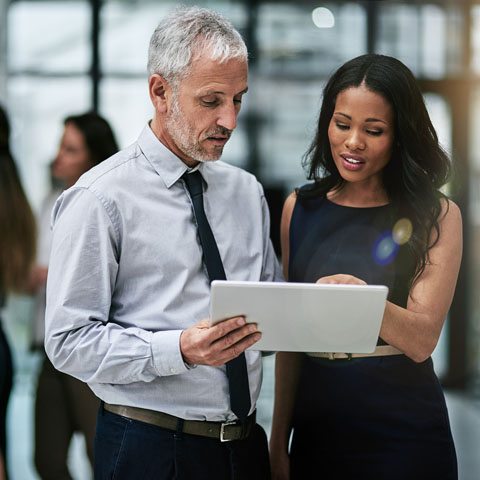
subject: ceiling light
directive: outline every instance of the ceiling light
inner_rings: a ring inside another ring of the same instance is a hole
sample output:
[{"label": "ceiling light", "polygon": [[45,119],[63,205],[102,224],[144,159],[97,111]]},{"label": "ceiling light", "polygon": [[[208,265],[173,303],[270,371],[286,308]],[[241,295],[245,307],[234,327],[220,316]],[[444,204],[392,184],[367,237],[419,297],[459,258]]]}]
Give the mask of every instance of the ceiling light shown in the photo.
[{"label": "ceiling light", "polygon": [[316,27],[321,28],[330,28],[334,27],[335,23],[335,18],[332,12],[328,8],[322,7],[317,7],[312,12],[312,20]]}]

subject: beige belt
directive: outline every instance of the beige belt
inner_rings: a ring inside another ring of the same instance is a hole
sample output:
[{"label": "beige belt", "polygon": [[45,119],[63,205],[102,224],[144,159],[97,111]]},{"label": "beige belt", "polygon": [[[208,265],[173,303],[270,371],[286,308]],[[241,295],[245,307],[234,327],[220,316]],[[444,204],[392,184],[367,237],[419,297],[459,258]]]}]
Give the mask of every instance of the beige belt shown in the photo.
[{"label": "beige belt", "polygon": [[112,413],[131,419],[154,425],[163,428],[174,431],[178,430],[179,424],[182,432],[189,434],[215,438],[223,442],[235,440],[241,440],[247,438],[256,422],[256,411],[249,416],[244,422],[239,421],[223,422],[200,421],[190,420],[183,420],[168,414],[136,407],[117,405],[113,405],[104,403],[104,409]]},{"label": "beige belt", "polygon": [[331,360],[342,359],[346,359],[370,357],[382,356],[399,355],[404,353],[392,346],[388,345],[383,345],[381,346],[377,346],[374,352],[368,353],[344,353],[322,352],[307,352],[307,355],[318,358],[326,358]]}]

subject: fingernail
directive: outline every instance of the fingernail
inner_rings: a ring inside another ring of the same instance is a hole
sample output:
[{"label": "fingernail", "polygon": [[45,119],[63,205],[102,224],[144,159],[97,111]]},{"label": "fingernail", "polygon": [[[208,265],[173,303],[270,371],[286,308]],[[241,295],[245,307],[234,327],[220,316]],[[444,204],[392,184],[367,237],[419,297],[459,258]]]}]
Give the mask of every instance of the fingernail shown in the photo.
[{"label": "fingernail", "polygon": [[245,318],[243,317],[238,317],[237,321],[237,325],[239,326],[243,326],[245,323]]},{"label": "fingernail", "polygon": [[254,324],[249,327],[249,332],[251,333],[255,333],[253,332],[257,331],[257,326]]}]

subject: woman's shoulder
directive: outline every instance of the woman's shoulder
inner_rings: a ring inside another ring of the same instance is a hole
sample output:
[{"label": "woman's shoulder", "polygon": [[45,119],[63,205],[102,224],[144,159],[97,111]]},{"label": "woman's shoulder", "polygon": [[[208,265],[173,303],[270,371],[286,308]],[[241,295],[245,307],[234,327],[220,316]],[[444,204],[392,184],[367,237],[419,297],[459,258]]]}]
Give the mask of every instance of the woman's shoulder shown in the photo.
[{"label": "woman's shoulder", "polygon": [[461,211],[458,205],[452,200],[446,197],[445,197],[440,200],[441,206],[441,212],[439,216],[439,221],[442,225],[446,222],[450,224],[454,224],[461,225],[462,223],[462,216]]},{"label": "woman's shoulder", "polygon": [[287,197],[284,203],[284,210],[292,212],[298,200],[302,203],[307,202],[310,200],[314,200],[320,198],[322,198],[326,195],[315,195],[315,183],[311,182],[294,189]]}]

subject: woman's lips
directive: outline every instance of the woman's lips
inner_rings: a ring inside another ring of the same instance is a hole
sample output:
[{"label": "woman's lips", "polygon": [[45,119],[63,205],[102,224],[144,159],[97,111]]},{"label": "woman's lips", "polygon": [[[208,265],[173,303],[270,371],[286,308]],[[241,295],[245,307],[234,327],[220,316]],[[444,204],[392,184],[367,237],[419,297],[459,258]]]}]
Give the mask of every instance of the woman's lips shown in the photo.
[{"label": "woman's lips", "polygon": [[341,156],[343,165],[345,169],[352,171],[357,171],[362,168],[365,163],[365,161],[362,156],[347,154],[342,154]]}]

